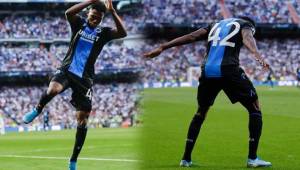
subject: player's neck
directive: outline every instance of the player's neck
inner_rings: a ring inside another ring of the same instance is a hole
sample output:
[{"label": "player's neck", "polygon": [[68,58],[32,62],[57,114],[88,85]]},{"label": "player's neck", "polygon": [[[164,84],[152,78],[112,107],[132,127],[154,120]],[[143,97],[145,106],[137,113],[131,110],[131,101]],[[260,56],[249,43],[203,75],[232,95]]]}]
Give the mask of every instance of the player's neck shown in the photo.
[{"label": "player's neck", "polygon": [[98,28],[96,27],[98,26],[93,26],[88,22],[87,21],[87,26],[92,29]]}]

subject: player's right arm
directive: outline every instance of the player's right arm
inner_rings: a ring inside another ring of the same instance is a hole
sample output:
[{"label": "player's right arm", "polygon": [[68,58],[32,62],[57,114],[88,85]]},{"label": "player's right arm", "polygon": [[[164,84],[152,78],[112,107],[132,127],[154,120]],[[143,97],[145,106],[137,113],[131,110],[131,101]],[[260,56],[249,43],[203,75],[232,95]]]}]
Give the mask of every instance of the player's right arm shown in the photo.
[{"label": "player's right arm", "polygon": [[77,14],[83,10],[85,8],[92,4],[97,2],[99,0],[87,0],[85,1],[80,3],[73,6],[66,10],[65,14],[66,18],[67,19],[69,23],[73,24],[73,23],[75,24],[78,20],[79,16]]},{"label": "player's right arm", "polygon": [[257,47],[256,42],[253,36],[253,32],[252,30],[248,28],[244,28],[243,30],[242,28],[242,33],[243,43],[249,50],[250,52],[254,54],[255,59],[266,69],[269,69],[269,64],[266,63],[262,57]]},{"label": "player's right arm", "polygon": [[149,58],[153,58],[159,55],[165,50],[173,47],[182,45],[194,42],[202,38],[207,37],[208,33],[208,32],[206,29],[202,28],[198,29],[198,30],[183,36],[177,38],[169,42],[165,43],[161,45],[157,48],[152,51],[149,52],[144,54],[144,57]]}]

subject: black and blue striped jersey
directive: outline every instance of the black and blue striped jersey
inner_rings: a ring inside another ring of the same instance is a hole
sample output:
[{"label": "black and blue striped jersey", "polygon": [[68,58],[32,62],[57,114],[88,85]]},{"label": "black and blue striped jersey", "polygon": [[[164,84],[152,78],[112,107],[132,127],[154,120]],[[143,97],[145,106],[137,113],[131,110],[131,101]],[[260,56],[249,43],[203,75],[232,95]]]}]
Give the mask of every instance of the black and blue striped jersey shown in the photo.
[{"label": "black and blue striped jersey", "polygon": [[68,71],[76,75],[81,78],[93,79],[94,75],[94,66],[97,59],[104,45],[108,42],[113,39],[112,36],[112,29],[108,27],[100,27],[92,28],[88,25],[86,20],[83,19],[78,16],[76,22],[70,24],[72,32],[71,42],[67,53],[64,59],[60,68],[65,71]]},{"label": "black and blue striped jersey", "polygon": [[248,28],[255,32],[255,27],[249,22],[242,19],[236,18],[230,18],[228,19],[224,19],[219,22],[211,24],[205,28],[208,32],[208,36],[207,41],[208,41],[207,50],[207,54],[202,64],[202,70],[206,77],[214,77],[218,78],[230,73],[238,67],[239,67],[239,57],[240,49],[243,45],[242,36],[241,30],[245,28]]}]

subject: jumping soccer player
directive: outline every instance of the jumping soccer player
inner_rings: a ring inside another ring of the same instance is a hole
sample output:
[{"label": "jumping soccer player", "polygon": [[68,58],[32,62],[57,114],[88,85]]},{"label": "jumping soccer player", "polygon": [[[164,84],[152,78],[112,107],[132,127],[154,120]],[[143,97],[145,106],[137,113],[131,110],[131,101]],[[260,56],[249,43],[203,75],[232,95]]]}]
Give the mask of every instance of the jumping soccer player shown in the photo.
[{"label": "jumping soccer player", "polygon": [[[96,0],[88,0],[70,7],[65,13],[67,19],[71,27],[72,35],[69,49],[60,67],[55,74],[50,83],[48,89],[42,96],[37,106],[23,117],[23,121],[27,124],[31,122],[40,114],[47,103],[54,97],[68,88],[71,88],[73,91],[71,103],[76,109],[77,124],[78,123],[74,148],[73,153],[70,160],[69,167],[70,170],[76,170],[76,166],[77,158],[83,146],[87,132],[87,122],[92,106],[91,107],[92,93],[92,86],[94,75],[94,64],[104,45],[111,40],[124,37],[127,35],[125,28],[120,18],[113,7],[112,0],[108,0],[108,5],[106,6],[102,1]],[[109,11],[112,15],[117,29],[97,26],[101,23],[106,11]],[[87,7],[89,8],[86,20],[82,18],[77,14]]]},{"label": "jumping soccer player", "polygon": [[144,54],[145,58],[153,58],[159,55],[165,50],[169,48],[194,42],[205,38],[208,42],[207,54],[202,64],[202,74],[199,79],[198,96],[197,94],[198,104],[198,111],[194,116],[189,127],[184,154],[179,166],[189,167],[192,165],[191,154],[195,143],[210,106],[212,106],[216,97],[222,89],[233,103],[239,102],[249,111],[249,130],[250,134],[249,147],[249,151],[247,163],[247,167],[260,167],[271,166],[271,163],[262,160],[257,157],[257,150],[262,129],[262,116],[256,91],[253,85],[244,72],[239,66],[239,52],[243,44],[253,53],[255,58],[265,69],[269,69],[269,65],[266,63],[257,49],[256,42],[253,36],[255,32],[255,22],[251,19],[247,17],[241,17],[237,18],[232,18],[221,20],[220,22],[214,23],[206,27],[163,44],[151,52]]}]

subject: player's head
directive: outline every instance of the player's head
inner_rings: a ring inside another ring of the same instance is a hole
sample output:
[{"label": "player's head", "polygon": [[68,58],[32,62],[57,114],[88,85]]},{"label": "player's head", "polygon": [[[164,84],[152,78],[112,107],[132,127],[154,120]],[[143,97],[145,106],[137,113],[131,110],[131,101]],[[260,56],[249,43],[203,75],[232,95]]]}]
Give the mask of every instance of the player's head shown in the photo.
[{"label": "player's head", "polygon": [[100,1],[96,3],[91,5],[89,8],[88,13],[88,22],[91,27],[95,27],[99,25],[101,22],[105,14],[106,10],[106,5],[101,1]]},{"label": "player's head", "polygon": [[250,18],[252,17],[244,16],[239,16],[238,18],[242,19],[249,22],[250,23],[255,27],[256,27],[256,23],[255,23],[254,19]]}]

